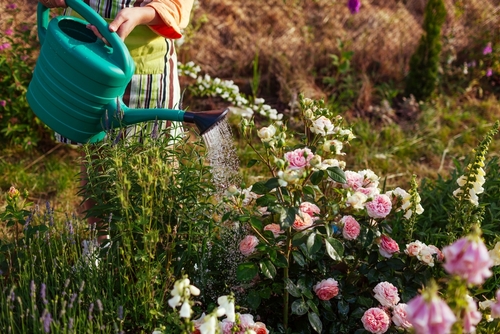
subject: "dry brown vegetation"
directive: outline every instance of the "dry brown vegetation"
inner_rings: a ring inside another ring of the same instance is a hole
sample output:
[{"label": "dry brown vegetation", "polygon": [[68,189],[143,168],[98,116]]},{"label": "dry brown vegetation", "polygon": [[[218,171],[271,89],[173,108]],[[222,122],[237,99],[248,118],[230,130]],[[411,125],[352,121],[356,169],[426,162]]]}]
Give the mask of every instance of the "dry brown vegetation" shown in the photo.
[{"label": "dry brown vegetation", "polygon": [[[325,93],[319,84],[323,70],[330,67],[330,55],[339,53],[337,39],[344,41],[346,49],[354,51],[353,65],[362,73],[370,73],[364,79],[365,88],[372,81],[392,80],[401,81],[408,70],[408,63],[422,33],[421,25],[426,0],[363,0],[359,14],[351,15],[344,0],[276,0],[256,1],[208,0],[199,2],[192,21],[193,33],[188,39],[188,44],[181,51],[181,60],[193,60],[212,76],[236,79],[250,77],[252,72],[252,61],[257,53],[265,84],[283,101],[287,101],[300,91],[311,97],[324,97]],[[464,50],[482,47],[487,35],[498,34],[500,23],[500,3],[496,0],[445,0],[448,16],[443,31],[445,38],[443,53],[459,57]]]}]

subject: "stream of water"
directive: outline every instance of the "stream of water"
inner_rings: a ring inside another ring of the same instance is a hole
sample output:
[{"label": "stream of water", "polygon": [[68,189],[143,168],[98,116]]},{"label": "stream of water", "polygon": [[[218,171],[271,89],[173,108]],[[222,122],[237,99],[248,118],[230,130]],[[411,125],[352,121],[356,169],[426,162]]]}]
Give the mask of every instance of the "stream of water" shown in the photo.
[{"label": "stream of water", "polygon": [[229,186],[234,185],[239,187],[241,180],[239,173],[240,162],[234,144],[232,131],[229,124],[225,118],[218,122],[209,130],[202,135],[204,141],[207,149],[207,159],[212,169],[212,180],[214,184],[218,189],[221,192],[225,191]]}]

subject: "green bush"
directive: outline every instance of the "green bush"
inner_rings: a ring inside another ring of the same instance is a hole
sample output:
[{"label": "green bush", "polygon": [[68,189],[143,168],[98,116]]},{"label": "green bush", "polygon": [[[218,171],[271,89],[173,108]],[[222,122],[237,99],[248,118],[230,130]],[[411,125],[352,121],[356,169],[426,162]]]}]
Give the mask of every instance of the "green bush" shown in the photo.
[{"label": "green bush", "polygon": [[412,93],[417,100],[427,100],[432,94],[436,86],[439,64],[441,48],[441,27],[445,20],[446,16],[446,12],[444,4],[442,0],[429,0],[426,6],[423,26],[424,32],[421,38],[417,49],[410,59],[410,71],[407,78],[405,93],[408,97]]},{"label": "green bush", "polygon": [[48,129],[35,115],[29,106],[26,97],[27,88],[31,80],[38,53],[39,45],[36,37],[32,33],[33,23],[19,22],[18,17],[21,9],[16,6],[11,6],[4,13],[6,20],[0,35],[0,87],[0,140],[1,144],[22,145],[26,150],[35,147],[40,140],[50,137],[51,133]]}]

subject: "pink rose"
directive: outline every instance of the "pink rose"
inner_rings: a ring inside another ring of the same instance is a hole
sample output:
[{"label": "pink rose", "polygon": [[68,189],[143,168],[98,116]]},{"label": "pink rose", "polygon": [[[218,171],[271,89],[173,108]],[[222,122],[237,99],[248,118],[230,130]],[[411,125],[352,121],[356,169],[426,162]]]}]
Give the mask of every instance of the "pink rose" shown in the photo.
[{"label": "pink rose", "polygon": [[346,171],[344,172],[346,179],[346,183],[342,186],[345,188],[350,188],[354,190],[356,190],[361,187],[363,186],[364,177],[356,172],[352,171]]},{"label": "pink rose", "polygon": [[465,333],[474,333],[476,329],[476,325],[480,322],[482,318],[482,314],[478,310],[477,305],[472,296],[466,295],[467,306],[462,315],[463,321],[463,328]]},{"label": "pink rose", "polygon": [[332,278],[327,279],[317,283],[313,288],[314,291],[320,300],[328,300],[337,296],[339,292],[338,283],[337,281]]},{"label": "pink rose", "polygon": [[398,290],[394,285],[388,282],[382,282],[377,284],[373,290],[375,294],[374,298],[378,300],[382,306],[390,307],[394,306],[399,303],[400,299],[399,297]]},{"label": "pink rose", "polygon": [[232,328],[234,327],[234,323],[225,319],[223,321],[219,322],[219,326],[222,334],[232,334]]},{"label": "pink rose", "polygon": [[264,227],[264,231],[271,231],[276,239],[280,234],[284,233],[283,229],[282,231],[280,225],[275,223],[271,223],[273,224],[269,224]]},{"label": "pink rose", "polygon": [[425,245],[425,244],[417,240],[415,241],[410,243],[406,245],[406,248],[404,252],[408,255],[414,257],[418,255]]},{"label": "pink rose", "polygon": [[302,212],[307,214],[312,217],[313,220],[315,220],[319,219],[319,217],[315,217],[320,214],[320,210],[319,207],[312,203],[308,202],[302,202],[299,207],[299,210]]},{"label": "pink rose", "polygon": [[491,316],[494,318],[500,318],[500,290],[499,288],[496,292],[496,297],[495,304],[494,302],[491,306]]},{"label": "pink rose", "polygon": [[302,148],[304,149],[297,149],[293,151],[285,153],[284,157],[288,161],[290,170],[291,169],[300,169],[304,168],[308,166],[310,161],[313,157],[314,155],[311,150],[307,148]]},{"label": "pink rose", "polygon": [[484,283],[485,279],[491,276],[492,272],[489,268],[493,266],[493,262],[490,257],[487,249],[481,239],[473,240],[465,237],[458,240],[452,244],[443,248],[443,252],[445,259],[444,268],[449,274],[456,275],[464,279],[469,283],[478,285]]},{"label": "pink rose", "polygon": [[452,311],[446,303],[436,295],[431,296],[427,302],[422,295],[418,295],[408,302],[406,309],[408,321],[412,324],[416,334],[443,334],[450,333],[451,326],[456,322],[456,318]]},{"label": "pink rose", "polygon": [[392,207],[392,203],[390,199],[387,195],[383,194],[379,194],[374,196],[373,200],[365,203],[365,207],[369,216],[373,218],[385,218],[391,211]]},{"label": "pink rose", "polygon": [[259,242],[258,238],[252,235],[248,235],[240,242],[239,247],[240,251],[243,255],[247,256],[251,254],[255,251],[255,247],[257,246]]},{"label": "pink rose", "polygon": [[361,320],[365,329],[371,333],[377,334],[381,334],[386,332],[389,328],[391,320],[390,320],[389,316],[383,309],[374,307],[367,310],[362,316]]},{"label": "pink rose", "polygon": [[412,327],[411,323],[407,320],[407,304],[403,303],[399,303],[393,308],[392,319],[393,322],[396,326],[404,328],[404,329],[408,329]]},{"label": "pink rose", "polygon": [[292,226],[295,230],[303,230],[312,225],[313,223],[311,216],[305,213],[302,213],[302,217],[298,215],[295,216],[295,220]]},{"label": "pink rose", "polygon": [[342,217],[340,221],[343,224],[343,228],[342,232],[343,236],[346,240],[354,240],[359,236],[360,232],[360,225],[356,220],[355,218],[349,215]]},{"label": "pink rose", "polygon": [[440,249],[437,247],[433,245],[428,245],[427,247],[434,251],[436,255],[436,259],[439,261],[443,261],[444,260],[444,256]]},{"label": "pink rose", "polygon": [[265,324],[261,322],[255,322],[251,329],[257,334],[268,334],[269,332],[269,330],[267,329]]},{"label": "pink rose", "polygon": [[396,241],[389,237],[383,234],[380,238],[379,241],[379,251],[382,256],[388,258],[392,257],[393,253],[399,252],[399,246]]},{"label": "pink rose", "polygon": [[242,334],[245,333],[246,329],[251,329],[255,324],[253,317],[253,315],[249,314],[240,314],[240,330]]}]

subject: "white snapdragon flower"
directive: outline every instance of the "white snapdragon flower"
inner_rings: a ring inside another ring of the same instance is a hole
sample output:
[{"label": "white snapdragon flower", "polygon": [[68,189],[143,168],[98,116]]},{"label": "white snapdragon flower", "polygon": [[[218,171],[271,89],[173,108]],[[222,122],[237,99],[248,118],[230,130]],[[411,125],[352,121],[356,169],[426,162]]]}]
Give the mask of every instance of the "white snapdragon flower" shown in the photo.
[{"label": "white snapdragon flower", "polygon": [[219,305],[219,308],[221,308],[225,310],[225,314],[227,318],[227,320],[231,322],[235,322],[235,312],[234,297],[232,296],[220,296],[217,301]]},{"label": "white snapdragon flower", "polygon": [[203,321],[199,328],[201,334],[215,334],[218,328],[218,322],[217,315],[213,314],[207,314],[203,319]]}]

